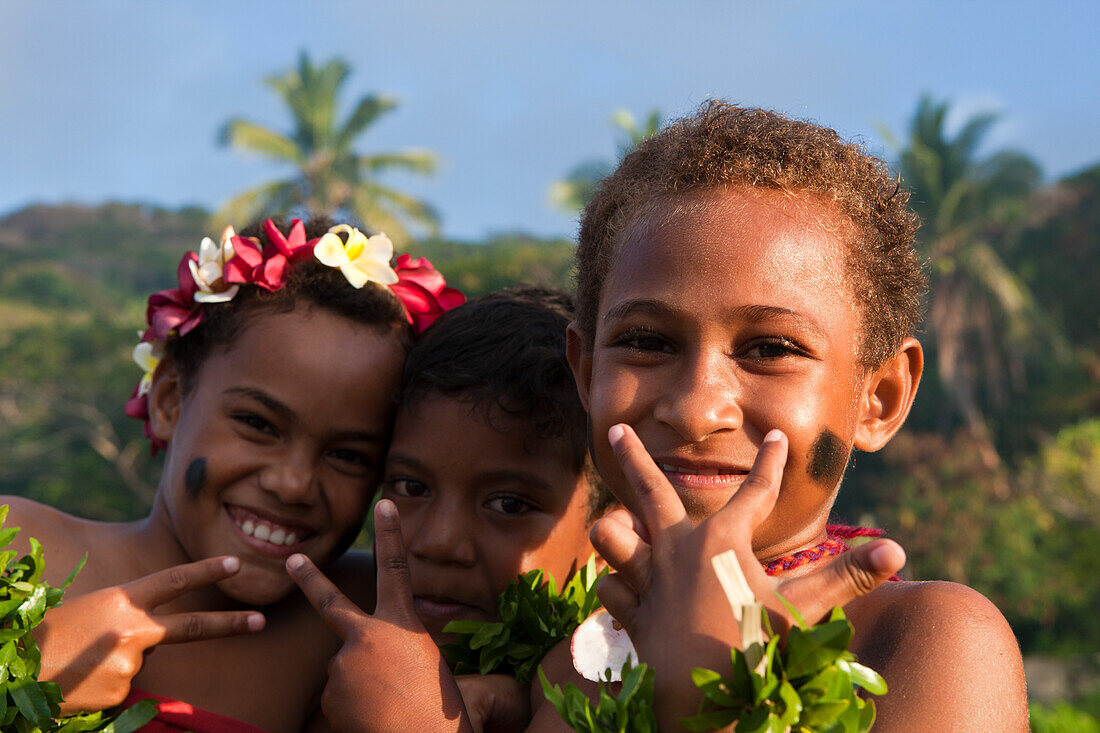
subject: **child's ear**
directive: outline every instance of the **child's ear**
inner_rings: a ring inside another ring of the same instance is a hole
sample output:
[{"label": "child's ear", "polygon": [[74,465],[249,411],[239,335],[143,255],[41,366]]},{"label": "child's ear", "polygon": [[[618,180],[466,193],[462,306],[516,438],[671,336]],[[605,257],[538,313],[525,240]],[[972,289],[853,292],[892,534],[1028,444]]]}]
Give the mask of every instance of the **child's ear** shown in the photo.
[{"label": "child's ear", "polygon": [[182,389],[178,371],[173,361],[164,358],[156,369],[148,396],[148,406],[150,425],[153,435],[164,442],[170,442],[179,418],[182,400]]},{"label": "child's ear", "polygon": [[588,401],[591,378],[592,353],[584,348],[584,341],[576,321],[572,321],[567,328],[567,358],[571,367],[577,387],[579,398],[586,412],[589,406]]},{"label": "child's ear", "polygon": [[896,353],[881,366],[869,373],[861,400],[861,411],[853,442],[854,447],[865,452],[877,451],[883,447],[901,427],[908,415],[920,381],[924,360],[922,347],[916,339],[910,337],[903,340]]}]

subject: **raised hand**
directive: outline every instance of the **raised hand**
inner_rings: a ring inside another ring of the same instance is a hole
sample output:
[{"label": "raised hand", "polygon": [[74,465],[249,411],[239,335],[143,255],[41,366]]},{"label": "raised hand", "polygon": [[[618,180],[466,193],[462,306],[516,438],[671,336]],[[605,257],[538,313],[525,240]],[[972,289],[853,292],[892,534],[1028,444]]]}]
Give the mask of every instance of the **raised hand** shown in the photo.
[{"label": "raised hand", "polygon": [[105,709],[122,703],[129,693],[132,679],[141,669],[145,655],[161,644],[175,644],[257,632],[265,626],[264,615],[254,611],[202,612],[156,614],[155,609],[192,591],[214,584],[239,572],[240,562],[236,557],[214,557],[158,571],[135,581],[70,598],[48,612],[34,634],[42,652],[41,679],[57,682],[66,698],[60,708],[63,715]]},{"label": "raised hand", "polygon": [[749,475],[727,505],[694,528],[676,492],[628,425],[616,425],[609,430],[609,439],[629,484],[620,498],[628,509],[611,513],[596,524],[592,533],[593,545],[618,573],[604,578],[597,590],[607,610],[626,627],[642,660],[656,667],[655,710],[663,728],[677,729],[679,719],[695,714],[700,697],[689,676],[692,666],[727,671],[730,647],[741,647],[737,623],[710,563],[713,556],[733,548],[754,594],[769,610],[774,628],[782,632],[792,621],[790,613],[773,594],[778,591],[813,624],[832,609],[874,589],[904,565],[904,552],[890,540],[879,540],[845,553],[825,568],[801,577],[776,581],[768,577],[752,553],[752,531],[769,515],[778,494],[787,452],[787,438],[777,429],[766,436]]},{"label": "raised hand", "polygon": [[459,689],[440,652],[415,613],[407,563],[396,506],[389,500],[380,500],[375,509],[377,584],[377,604],[373,616],[365,613],[349,599],[301,553],[287,559],[288,572],[329,627],[345,642],[329,664],[329,678],[322,697],[322,710],[335,731],[472,731]]}]

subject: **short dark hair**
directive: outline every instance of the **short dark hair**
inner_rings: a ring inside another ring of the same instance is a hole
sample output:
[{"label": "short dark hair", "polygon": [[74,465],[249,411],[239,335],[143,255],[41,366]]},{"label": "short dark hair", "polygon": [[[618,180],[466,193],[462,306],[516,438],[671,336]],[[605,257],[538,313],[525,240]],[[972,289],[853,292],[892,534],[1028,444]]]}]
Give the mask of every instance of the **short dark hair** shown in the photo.
[{"label": "short dark hair", "polygon": [[442,315],[413,345],[406,358],[400,404],[408,408],[427,396],[439,395],[467,402],[492,426],[497,415],[509,415],[529,422],[536,439],[555,442],[578,474],[584,473],[590,488],[588,517],[591,522],[615,502],[595,471],[588,453],[587,420],[566,355],[566,327],[573,317],[573,300],[563,291],[536,287],[518,287],[474,299]]},{"label": "short dark hair", "polygon": [[920,220],[908,205],[908,195],[883,161],[867,153],[861,146],[841,139],[835,131],[813,123],[791,119],[775,112],[710,100],[690,116],[674,122],[626,156],[616,170],[601,182],[582,216],[576,262],[578,293],[578,322],[586,349],[592,349],[602,288],[621,236],[653,200],[730,185],[814,194],[831,203],[852,223],[855,233],[848,245],[847,267],[855,296],[861,305],[861,359],[866,367],[878,366],[893,354],[901,340],[915,331],[920,321],[925,279],[913,242]]},{"label": "short dark hair", "polygon": [[[255,286],[243,286],[233,299],[225,303],[204,306],[202,323],[181,337],[170,337],[166,344],[164,354],[176,364],[184,393],[189,391],[202,364],[215,349],[226,348],[252,320],[264,314],[289,313],[302,303],[321,308],[359,323],[373,327],[383,334],[393,333],[407,345],[411,336],[403,306],[389,289],[368,282],[361,290],[350,286],[344,275],[338,270],[311,259],[289,267],[284,287],[274,292]],[[328,218],[314,218],[305,223],[306,239],[319,238],[334,225]],[[257,222],[239,232],[240,237],[257,237],[262,248],[269,244],[261,223]],[[289,235],[290,227],[283,219],[272,219],[276,226],[284,235]]]}]

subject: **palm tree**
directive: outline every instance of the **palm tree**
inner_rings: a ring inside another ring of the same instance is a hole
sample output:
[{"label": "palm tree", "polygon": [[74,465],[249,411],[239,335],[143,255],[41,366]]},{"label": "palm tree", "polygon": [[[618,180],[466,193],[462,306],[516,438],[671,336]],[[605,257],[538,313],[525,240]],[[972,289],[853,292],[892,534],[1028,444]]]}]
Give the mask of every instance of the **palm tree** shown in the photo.
[{"label": "palm tree", "polygon": [[221,132],[221,143],[295,166],[298,170],[293,177],[268,183],[241,193],[228,202],[216,216],[219,220],[243,223],[265,215],[301,210],[314,214],[354,216],[371,229],[384,231],[397,242],[409,239],[406,222],[433,232],[437,227],[438,217],[428,204],[379,183],[377,177],[390,169],[425,174],[435,171],[437,160],[433,153],[416,149],[368,155],[360,154],[353,147],[356,138],[384,114],[398,106],[393,98],[372,94],[361,97],[350,115],[340,124],[337,119],[339,89],[349,74],[349,66],[337,58],[316,67],[303,51],[297,66],[283,75],[270,77],[265,81],[289,107],[294,119],[294,130],[287,134],[241,118],[228,121]]},{"label": "palm tree", "polygon": [[[555,183],[550,187],[549,196],[551,203],[564,212],[573,215],[581,211],[591,199],[597,183],[612,172],[614,165],[610,160],[592,159],[583,162],[574,167],[564,179]],[[640,125],[633,114],[626,110],[617,110],[611,115],[611,122],[619,131],[618,152],[618,161],[645,140],[658,132],[662,125],[660,111],[654,108]]]},{"label": "palm tree", "polygon": [[988,433],[983,405],[1002,405],[1011,389],[1022,385],[1025,354],[1039,342],[1054,343],[1058,340],[1024,282],[1008,267],[991,242],[990,232],[1017,212],[1024,198],[1040,179],[1037,165],[1022,153],[1003,151],[979,160],[977,150],[998,116],[992,114],[973,115],[952,138],[944,131],[949,105],[925,95],[918,104],[906,146],[901,147],[899,161],[902,175],[912,191],[911,201],[923,220],[918,243],[931,265],[931,286],[928,324],[938,373],[951,405],[964,426],[981,441],[989,464],[999,464]]}]

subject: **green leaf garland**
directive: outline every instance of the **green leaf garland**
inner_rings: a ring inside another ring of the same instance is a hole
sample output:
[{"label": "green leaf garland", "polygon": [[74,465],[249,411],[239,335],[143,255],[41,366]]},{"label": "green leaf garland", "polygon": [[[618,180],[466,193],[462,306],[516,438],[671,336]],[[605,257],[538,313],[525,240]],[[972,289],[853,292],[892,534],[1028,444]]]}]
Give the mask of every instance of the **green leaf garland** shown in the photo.
[{"label": "green leaf garland", "polygon": [[31,553],[16,560],[17,551],[4,549],[17,537],[20,528],[2,528],[8,512],[8,505],[0,505],[0,620],[0,730],[22,733],[132,733],[154,718],[157,711],[152,700],[142,701],[124,711],[117,708],[85,714],[59,717],[59,704],[63,699],[60,688],[53,682],[40,682],[41,655],[31,631],[40,624],[47,612],[61,602],[64,593],[86,561],[86,554],[59,589],[42,582],[44,566],[42,545],[34,538],[30,539]]},{"label": "green leaf garland", "polygon": [[539,569],[520,575],[505,588],[499,600],[500,621],[488,622],[465,620],[452,621],[444,628],[445,632],[458,634],[457,642],[442,647],[455,674],[482,674],[499,673],[510,674],[523,684],[530,684],[534,678],[536,668],[546,653],[561,641],[569,638],[579,624],[600,606],[594,587],[597,580],[608,572],[606,568],[597,574],[595,559],[594,555],[558,593],[554,579]]}]

